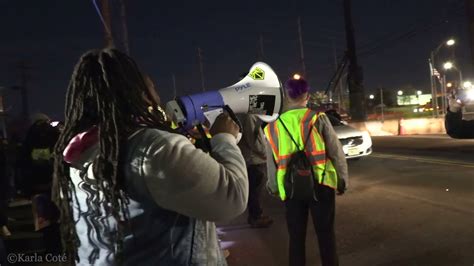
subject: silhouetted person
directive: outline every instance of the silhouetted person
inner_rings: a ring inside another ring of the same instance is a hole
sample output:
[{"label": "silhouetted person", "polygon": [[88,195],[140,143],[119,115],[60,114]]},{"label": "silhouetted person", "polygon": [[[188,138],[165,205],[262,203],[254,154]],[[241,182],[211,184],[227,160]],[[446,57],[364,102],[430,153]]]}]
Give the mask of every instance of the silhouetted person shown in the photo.
[{"label": "silhouetted person", "polygon": [[28,130],[24,142],[23,140],[22,149],[20,154],[19,163],[21,168],[22,182],[22,187],[26,194],[31,197],[36,194],[51,194],[53,167],[53,158],[52,156],[54,147],[59,136],[59,130],[50,124],[50,118],[43,114],[37,114],[32,118],[33,122]]},{"label": "silhouetted person", "polygon": [[8,220],[7,212],[8,208],[8,203],[10,192],[9,190],[10,186],[9,174],[7,168],[8,168],[7,161],[7,144],[8,146],[7,140],[3,139],[4,140],[0,140],[0,236],[10,236],[11,232],[9,230],[7,226]]},{"label": "silhouetted person", "polygon": [[35,114],[33,117],[33,123],[27,132],[20,156],[20,165],[22,170],[23,182],[23,189],[32,201],[35,230],[43,233],[44,246],[47,253],[52,253],[59,254],[61,250],[61,245],[59,227],[59,211],[51,199],[51,194],[53,175],[53,154],[54,148],[59,136],[59,129],[51,125],[51,121],[49,117],[43,114]]},{"label": "silhouetted person", "polygon": [[457,99],[451,95],[448,99],[448,103],[449,107],[445,117],[445,125],[447,134],[453,138],[458,138],[463,139],[470,138],[474,138],[474,120],[463,120],[462,109],[467,102],[463,102],[461,99]]},{"label": "silhouetted person", "polygon": [[242,125],[242,138],[238,145],[241,150],[246,162],[249,181],[248,219],[248,223],[253,227],[268,227],[274,222],[269,216],[263,215],[263,210],[260,203],[261,193],[266,182],[267,177],[266,156],[266,143],[265,136],[261,127],[261,120],[255,115],[245,114],[237,115]]}]

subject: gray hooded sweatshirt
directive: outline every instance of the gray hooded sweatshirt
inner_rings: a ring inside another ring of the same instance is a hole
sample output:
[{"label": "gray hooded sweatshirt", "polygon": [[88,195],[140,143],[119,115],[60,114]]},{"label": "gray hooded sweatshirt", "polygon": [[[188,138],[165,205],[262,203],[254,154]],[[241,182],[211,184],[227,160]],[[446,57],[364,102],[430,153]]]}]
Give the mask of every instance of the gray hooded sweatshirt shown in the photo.
[{"label": "gray hooded sweatshirt", "polygon": [[[155,129],[142,129],[131,136],[128,141],[124,163],[124,189],[130,200],[128,207],[130,217],[124,240],[124,253],[125,265],[227,265],[219,247],[214,222],[232,219],[246,210],[248,195],[248,181],[245,162],[233,136],[226,133],[218,134],[211,139],[212,151],[210,156],[198,149],[184,136]],[[111,235],[117,228],[115,220],[104,216],[103,207],[98,214],[90,204],[92,197],[103,197],[94,189],[96,183],[92,169],[93,159],[98,155],[98,144],[78,149],[66,149],[65,156],[71,163],[70,176],[75,185],[76,193],[74,200],[74,217],[77,222],[76,227],[81,243],[79,249],[80,265],[91,265],[91,253],[95,258],[94,265],[114,265],[117,261],[111,249],[114,243]],[[78,146],[85,139],[84,135],[79,135],[71,141],[70,146]]]}]

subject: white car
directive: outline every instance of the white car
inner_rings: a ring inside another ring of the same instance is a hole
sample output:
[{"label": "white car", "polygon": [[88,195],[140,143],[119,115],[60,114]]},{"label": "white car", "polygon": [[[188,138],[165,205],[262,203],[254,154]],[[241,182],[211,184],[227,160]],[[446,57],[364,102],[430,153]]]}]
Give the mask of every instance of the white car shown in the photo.
[{"label": "white car", "polygon": [[347,159],[358,159],[370,155],[372,152],[372,141],[370,136],[368,132],[359,130],[350,126],[344,121],[340,120],[337,116],[330,113],[327,113],[327,115],[332,124],[339,139],[342,145],[345,155]]}]

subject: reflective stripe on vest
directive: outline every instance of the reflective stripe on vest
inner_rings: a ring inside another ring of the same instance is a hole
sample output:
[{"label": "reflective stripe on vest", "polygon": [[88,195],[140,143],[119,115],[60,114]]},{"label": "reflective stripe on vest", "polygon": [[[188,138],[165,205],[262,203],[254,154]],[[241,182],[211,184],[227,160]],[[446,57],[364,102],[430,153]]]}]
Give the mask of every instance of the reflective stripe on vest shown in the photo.
[{"label": "reflective stripe on vest", "polygon": [[295,146],[288,133],[279,120],[268,124],[265,130],[265,134],[270,143],[277,166],[277,181],[279,193],[282,200],[286,200],[286,194],[284,190],[284,178],[286,174],[286,169],[291,157],[297,150],[301,149],[306,141],[305,151],[312,166],[316,177],[319,183],[333,188],[337,188],[337,176],[336,171],[332,163],[326,156],[326,152],[324,140],[316,128],[314,128],[318,118],[324,113],[319,114],[309,109],[306,108],[287,111],[280,117],[284,122],[299,147]]}]

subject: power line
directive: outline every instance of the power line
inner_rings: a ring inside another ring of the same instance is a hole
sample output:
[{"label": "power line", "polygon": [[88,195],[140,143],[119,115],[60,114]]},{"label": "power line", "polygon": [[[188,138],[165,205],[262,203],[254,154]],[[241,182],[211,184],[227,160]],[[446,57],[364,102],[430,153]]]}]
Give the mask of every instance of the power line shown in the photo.
[{"label": "power line", "polygon": [[[395,33],[385,35],[384,37],[380,39],[364,45],[360,47],[361,53],[358,55],[363,56],[371,55],[380,50],[387,47],[392,46],[400,41],[412,38],[416,36],[420,33],[428,31],[442,24],[446,23],[449,17],[454,16],[454,19],[461,19],[456,13],[447,12],[450,14],[445,17],[437,20],[433,22],[433,20],[427,21],[423,23],[416,22],[411,25],[410,30],[399,33]],[[459,11],[459,7],[453,9],[453,11]],[[420,26],[422,29],[420,30]]]}]

